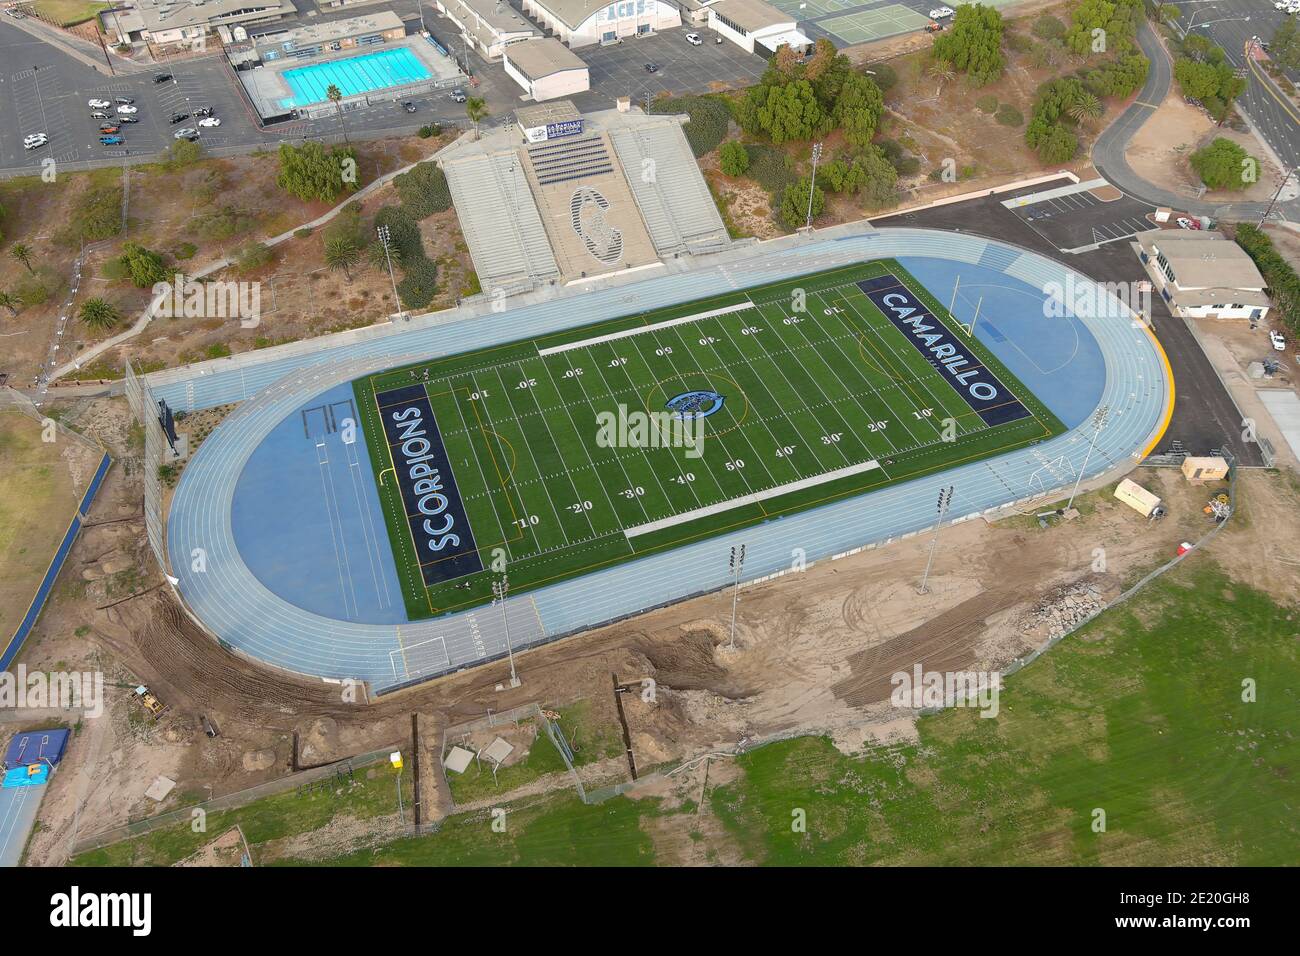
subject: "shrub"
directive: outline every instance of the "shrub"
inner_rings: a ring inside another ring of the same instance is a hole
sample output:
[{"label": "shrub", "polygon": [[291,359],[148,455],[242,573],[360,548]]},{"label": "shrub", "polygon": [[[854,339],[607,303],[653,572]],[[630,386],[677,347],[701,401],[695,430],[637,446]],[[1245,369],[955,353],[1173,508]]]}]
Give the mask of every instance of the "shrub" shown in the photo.
[{"label": "shrub", "polygon": [[124,245],[122,254],[111,264],[120,269],[123,277],[128,279],[138,288],[149,288],[168,279],[169,275],[162,256],[145,248],[137,243],[129,242]]},{"label": "shrub", "polygon": [[356,170],[355,151],[350,147],[334,147],[327,152],[321,143],[309,141],[297,147],[287,143],[281,143],[278,154],[280,169],[277,179],[278,186],[304,202],[313,200],[331,202],[342,192],[357,189],[356,177],[345,178],[345,170]]},{"label": "shrub", "polygon": [[785,225],[792,230],[800,228],[805,224],[809,209],[809,190],[812,189],[812,203],[811,208],[813,219],[823,212],[825,207],[825,194],[821,187],[813,188],[809,177],[802,177],[798,182],[787,187],[784,191],[780,207],[780,216]]},{"label": "shrub", "polygon": [[34,273],[22,273],[15,284],[14,293],[26,306],[37,306],[45,303],[66,287],[66,279],[62,274],[50,267],[42,265],[37,267]]},{"label": "shrub", "polygon": [[1034,49],[1035,44],[1032,38],[1026,35],[1019,33],[1011,33],[1006,38],[1006,43],[1009,48],[1015,52],[1020,53],[1027,53]]},{"label": "shrub", "polygon": [[1215,189],[1241,190],[1258,179],[1258,161],[1249,155],[1244,148],[1228,139],[1218,137],[1206,146],[1192,154],[1190,161],[1193,168],[1208,187]]},{"label": "shrub", "polygon": [[995,116],[996,121],[1000,124],[1011,127],[1017,127],[1023,125],[1024,121],[1023,114],[1011,104],[1003,103],[999,107]]},{"label": "shrub", "polygon": [[74,246],[110,238],[122,231],[122,191],[120,186],[97,186],[91,188],[76,202],[69,223],[58,235],[58,240],[63,244]]},{"label": "shrub", "polygon": [[375,215],[374,224],[376,229],[386,226],[388,228],[390,252],[401,262],[423,258],[424,252],[420,230],[414,219],[403,207],[388,205],[381,208]]},{"label": "shrub", "polygon": [[236,268],[241,272],[253,272],[270,264],[274,258],[274,251],[264,243],[257,241],[252,241],[241,246],[236,250],[235,257]]},{"label": "shrub", "polygon": [[982,112],[986,114],[993,114],[997,111],[999,104],[998,100],[995,95],[987,94],[979,97],[976,101],[976,107]]},{"label": "shrub", "polygon": [[190,259],[197,253],[197,248],[193,243],[187,242],[180,242],[172,251],[172,257],[179,261],[185,261]]},{"label": "shrub", "polygon": [[1050,14],[1043,14],[1034,21],[1031,32],[1040,39],[1061,39],[1066,33],[1067,29],[1065,23]]},{"label": "shrub", "polygon": [[733,141],[725,143],[721,146],[720,155],[720,169],[726,176],[741,176],[749,169],[749,156],[742,144]]},{"label": "shrub", "polygon": [[1236,227],[1236,241],[1250,256],[1260,271],[1267,285],[1269,293],[1279,312],[1293,335],[1300,335],[1300,277],[1286,259],[1276,251],[1269,236],[1254,225],[1243,223]]},{"label": "shrub", "polygon": [[410,261],[404,261],[403,266],[404,275],[396,289],[404,309],[422,309],[428,306],[437,293],[437,268],[433,262],[422,256]]},{"label": "shrub", "polygon": [[749,161],[748,175],[767,191],[774,198],[787,186],[793,183],[797,178],[790,167],[785,153],[772,147],[759,144],[747,144],[745,148]]},{"label": "shrub", "polygon": [[687,96],[657,102],[654,106],[654,111],[660,113],[686,113],[690,118],[683,131],[694,155],[698,158],[718,147],[726,135],[731,118],[730,108],[725,100],[716,96]]},{"label": "shrub", "polygon": [[442,128],[440,124],[432,123],[420,127],[417,135],[421,138],[432,138],[441,134]]},{"label": "shrub", "polygon": [[882,93],[887,92],[897,84],[898,77],[895,68],[885,62],[871,65],[869,72]]},{"label": "shrub", "polygon": [[394,184],[400,198],[402,206],[414,220],[421,220],[435,213],[451,209],[452,199],[445,175],[435,161],[419,163],[408,172],[395,177]]},{"label": "shrub", "polygon": [[225,205],[200,214],[191,219],[187,227],[191,233],[209,241],[223,241],[255,228],[256,220],[231,206]]}]

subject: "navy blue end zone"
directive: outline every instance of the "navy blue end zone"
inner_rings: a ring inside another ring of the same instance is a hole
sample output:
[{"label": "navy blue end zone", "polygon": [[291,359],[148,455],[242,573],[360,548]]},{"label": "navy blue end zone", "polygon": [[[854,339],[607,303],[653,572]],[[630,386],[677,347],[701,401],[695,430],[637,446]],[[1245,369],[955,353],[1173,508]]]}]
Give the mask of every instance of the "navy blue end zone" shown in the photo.
[{"label": "navy blue end zone", "polygon": [[858,287],[962,397],[987,426],[995,426],[1031,417],[1031,413],[989,369],[973,356],[966,356],[964,343],[894,274],[887,273],[882,276],[857,282]]},{"label": "navy blue end zone", "polygon": [[424,385],[412,385],[377,393],[376,397],[388,447],[424,582],[428,586],[480,571],[483,567],[438,427]]}]

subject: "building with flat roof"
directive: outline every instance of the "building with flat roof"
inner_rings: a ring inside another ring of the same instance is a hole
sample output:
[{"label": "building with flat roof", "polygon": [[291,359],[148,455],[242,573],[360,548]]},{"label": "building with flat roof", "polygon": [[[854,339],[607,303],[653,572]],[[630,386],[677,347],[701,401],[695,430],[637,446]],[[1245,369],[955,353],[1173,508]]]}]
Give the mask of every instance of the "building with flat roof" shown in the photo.
[{"label": "building with flat roof", "polygon": [[159,45],[180,45],[198,49],[205,43],[207,34],[221,27],[236,28],[258,23],[273,22],[297,13],[291,0],[131,0],[130,5],[101,16],[100,20],[107,31],[116,35],[119,42],[146,41]]},{"label": "building with flat roof", "polygon": [[621,0],[611,3],[606,0],[521,0],[524,11],[555,33],[557,38],[572,48],[612,42],[629,37],[648,34],[681,25],[681,10],[675,3],[658,0]]},{"label": "building with flat roof", "polygon": [[524,89],[526,97],[538,103],[586,91],[590,86],[589,70],[585,62],[555,38],[535,38],[510,45],[504,52],[503,62],[506,73]]},{"label": "building with flat roof", "polygon": [[1258,321],[1265,316],[1271,304],[1266,291],[1266,283],[1252,259],[1238,244],[1217,231],[1156,229],[1137,234],[1132,245],[1172,312],[1182,317],[1243,318]]},{"label": "building with flat roof", "polygon": [[797,29],[796,18],[760,0],[720,0],[707,6],[708,27],[748,52],[768,57],[784,44],[796,50],[803,51],[812,45],[812,41]]},{"label": "building with flat roof", "polygon": [[251,38],[256,57],[263,62],[279,59],[304,59],[352,48],[369,46],[403,38],[406,33],[404,22],[393,11],[377,11],[371,14],[259,34]]},{"label": "building with flat roof", "polygon": [[500,59],[505,48],[512,44],[540,36],[540,32],[505,0],[435,0],[435,7],[455,24],[467,47],[472,48],[490,60]]}]

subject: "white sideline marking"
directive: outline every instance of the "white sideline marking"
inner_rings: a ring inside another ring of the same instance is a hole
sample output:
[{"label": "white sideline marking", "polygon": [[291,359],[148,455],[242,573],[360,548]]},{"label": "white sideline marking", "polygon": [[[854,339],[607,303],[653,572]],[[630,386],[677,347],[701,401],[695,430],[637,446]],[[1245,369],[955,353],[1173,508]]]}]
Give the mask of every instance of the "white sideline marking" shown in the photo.
[{"label": "white sideline marking", "polygon": [[756,306],[750,301],[699,313],[612,333],[558,346],[538,350],[539,355],[544,356],[592,345],[625,338],[677,325],[690,323],[717,316],[753,308]]},{"label": "white sideline marking", "polygon": [[879,463],[874,459],[815,476],[798,480],[661,519],[629,528],[624,531],[626,537],[631,538],[725,511],[746,504],[755,503],[767,499],[879,468]]}]

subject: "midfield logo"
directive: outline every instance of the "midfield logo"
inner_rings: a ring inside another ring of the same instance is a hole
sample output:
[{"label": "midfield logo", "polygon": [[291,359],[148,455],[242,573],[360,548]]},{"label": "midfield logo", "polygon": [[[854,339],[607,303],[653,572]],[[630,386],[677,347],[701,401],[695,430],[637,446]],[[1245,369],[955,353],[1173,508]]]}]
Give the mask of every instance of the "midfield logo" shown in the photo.
[{"label": "midfield logo", "polygon": [[677,418],[686,420],[705,418],[720,410],[723,406],[725,398],[717,392],[704,390],[681,393],[667,402],[665,407],[676,414]]}]

